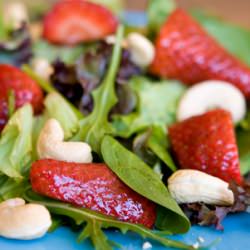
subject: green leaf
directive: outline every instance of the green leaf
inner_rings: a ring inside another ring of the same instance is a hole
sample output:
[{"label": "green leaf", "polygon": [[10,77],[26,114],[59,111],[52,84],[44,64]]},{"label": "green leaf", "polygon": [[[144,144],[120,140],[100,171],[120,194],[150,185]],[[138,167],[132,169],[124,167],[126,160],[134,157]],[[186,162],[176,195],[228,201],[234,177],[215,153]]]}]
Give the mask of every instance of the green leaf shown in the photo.
[{"label": "green leaf", "polygon": [[185,90],[184,86],[178,82],[174,81],[166,81],[154,82],[144,77],[135,77],[130,81],[130,85],[136,93],[138,97],[138,106],[136,112],[131,113],[128,115],[117,115],[113,117],[113,125],[116,130],[116,135],[128,138],[133,134],[146,128],[154,125],[161,127],[163,131],[166,131],[166,127],[174,122],[175,122],[177,105],[180,97],[181,97]]},{"label": "green leaf", "polygon": [[140,159],[136,155],[129,151],[113,138],[109,136],[105,136],[101,145],[102,155],[105,162],[114,173],[127,185],[132,189],[143,196],[151,200],[165,208],[165,219],[166,223],[161,229],[167,230],[173,233],[184,233],[188,231],[190,227],[189,221],[180,208],[174,200],[170,195],[167,188],[163,183],[157,174],[147,165]]},{"label": "green leaf", "polygon": [[2,177],[2,181],[0,180],[0,185],[1,185],[0,192],[0,201],[3,201],[12,198],[18,197],[22,197],[23,194],[26,190],[29,185],[29,181],[26,179],[19,180],[15,180],[6,176],[1,176],[0,179],[1,179]]},{"label": "green leaf", "polygon": [[197,249],[192,246],[160,236],[157,233],[139,225],[119,221],[115,219],[87,209],[74,207],[68,204],[42,197],[36,194],[30,190],[25,193],[24,198],[31,203],[37,203],[45,206],[49,209],[51,213],[59,215],[67,216],[71,218],[75,221],[77,225],[81,225],[86,223],[86,225],[79,237],[79,240],[84,240],[90,238],[94,245],[95,249],[100,250],[112,249],[108,242],[106,237],[101,229],[113,228],[117,228],[121,231],[131,231],[139,234],[144,238],[151,239],[163,245],[163,246],[170,247],[178,249],[182,249],[193,250]]},{"label": "green leaf", "polygon": [[206,15],[201,11],[194,11],[193,13],[196,18],[211,35],[224,47],[229,51],[240,59],[247,64],[250,65],[250,30],[247,30],[232,24],[230,24],[218,18]]},{"label": "green leaf", "polygon": [[97,89],[93,91],[94,108],[91,114],[85,118],[80,122],[80,129],[78,134],[73,138],[76,140],[84,141],[91,145],[93,151],[100,154],[100,148],[101,142],[105,134],[113,134],[113,129],[112,125],[108,121],[108,116],[111,109],[117,102],[117,98],[115,92],[115,79],[118,68],[120,63],[121,51],[121,42],[123,38],[123,28],[121,25],[118,29],[116,39],[116,43],[114,47],[111,60],[108,71],[102,83]]},{"label": "green leaf", "polygon": [[103,5],[112,11],[113,13],[118,14],[119,14],[124,10],[124,6],[125,4],[124,0],[90,0],[93,2]]},{"label": "green leaf", "polygon": [[237,139],[237,143],[239,152],[240,160],[240,166],[242,175],[244,175],[250,172],[250,131],[246,130],[238,129],[236,133]]},{"label": "green leaf", "polygon": [[175,0],[149,0],[148,5],[147,11],[148,17],[148,26],[150,30],[150,32],[155,33],[157,33],[162,25],[166,20],[169,14],[176,8],[176,4]]},{"label": "green leaf", "polygon": [[59,59],[68,64],[74,64],[75,62],[81,55],[84,51],[84,49],[83,45],[78,45],[73,47],[67,46],[63,46],[55,45],[51,44],[44,40],[39,40],[33,44],[33,53],[34,57],[40,58],[44,58],[48,60],[51,63],[58,59]]},{"label": "green leaf", "polygon": [[27,104],[16,111],[8,122],[1,134],[0,143],[0,172],[10,177],[15,178],[22,178],[22,173],[23,167],[31,160],[32,142],[32,132],[33,114],[31,105]]},{"label": "green leaf", "polygon": [[70,138],[78,131],[79,127],[79,120],[77,116],[71,106],[66,102],[64,97],[63,97],[59,94],[55,92],[53,92],[46,96],[44,102],[46,115],[50,118],[54,118],[59,121],[64,131],[65,138],[66,140]]},{"label": "green leaf", "polygon": [[161,159],[172,171],[176,171],[177,168],[176,167],[168,151],[169,146],[168,144],[167,135],[163,132],[161,128],[153,126],[155,127],[151,128],[151,133],[148,139],[147,145],[155,155]]}]

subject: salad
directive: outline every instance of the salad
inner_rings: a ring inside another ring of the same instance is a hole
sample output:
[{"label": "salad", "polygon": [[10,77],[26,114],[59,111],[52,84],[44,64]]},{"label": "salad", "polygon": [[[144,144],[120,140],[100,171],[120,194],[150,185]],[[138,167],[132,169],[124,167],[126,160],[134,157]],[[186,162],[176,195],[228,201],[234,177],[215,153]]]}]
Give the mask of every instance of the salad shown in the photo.
[{"label": "salad", "polygon": [[207,15],[200,11],[188,12],[179,8],[174,1],[150,0],[148,6],[148,24],[144,27],[130,26],[122,16],[122,5],[120,1],[61,0],[50,6],[35,10],[29,16],[27,6],[19,2],[7,2],[3,7],[0,25],[0,236],[13,239],[26,240],[39,238],[61,226],[68,226],[79,232],[78,241],[91,240],[95,249],[112,249],[116,246],[108,240],[105,234],[106,229],[117,229],[124,233],[131,231],[145,238],[176,249],[204,249],[208,246],[189,245],[168,238],[168,234],[183,234],[189,231],[191,225],[214,226],[214,230],[223,230],[223,220],[228,214],[246,211],[250,201],[250,112],[248,106],[250,95],[250,53],[249,49],[250,31],[244,29]]}]

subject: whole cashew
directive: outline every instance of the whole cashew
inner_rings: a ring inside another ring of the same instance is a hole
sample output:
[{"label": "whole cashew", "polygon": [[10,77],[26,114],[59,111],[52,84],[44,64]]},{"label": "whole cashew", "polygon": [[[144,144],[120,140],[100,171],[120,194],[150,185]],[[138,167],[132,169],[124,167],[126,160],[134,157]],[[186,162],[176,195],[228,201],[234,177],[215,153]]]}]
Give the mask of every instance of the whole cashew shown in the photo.
[{"label": "whole cashew", "polygon": [[48,230],[52,223],[49,211],[44,206],[36,204],[25,204],[24,200],[20,198],[13,198],[15,199],[10,199],[0,203],[0,236],[8,238],[24,240],[34,239],[42,237]]},{"label": "whole cashew", "polygon": [[144,36],[139,33],[133,32],[134,33],[130,33],[126,39],[127,45],[127,47],[131,54],[132,61],[137,65],[141,67],[145,67],[149,66],[152,62],[154,58],[155,54],[155,50],[154,46],[151,41]]},{"label": "whole cashew", "polygon": [[38,139],[37,147],[37,151],[40,159],[52,159],[69,162],[84,163],[88,163],[92,161],[91,147],[87,143],[79,142],[63,142],[64,136],[64,132],[59,122],[55,119],[49,119],[46,123],[41,132]]}]

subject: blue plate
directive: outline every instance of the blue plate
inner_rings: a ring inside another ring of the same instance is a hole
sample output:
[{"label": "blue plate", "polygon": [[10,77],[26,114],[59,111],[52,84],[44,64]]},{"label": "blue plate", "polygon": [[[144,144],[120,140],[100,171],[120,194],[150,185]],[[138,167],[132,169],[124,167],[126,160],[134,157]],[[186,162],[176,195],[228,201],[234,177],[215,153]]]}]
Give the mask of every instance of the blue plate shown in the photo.
[{"label": "blue plate", "polygon": [[[224,232],[218,231],[211,227],[207,227],[193,226],[187,234],[174,236],[171,238],[185,242],[189,244],[193,244],[198,243],[200,240],[205,241],[201,244],[207,245],[220,238],[220,242],[211,248],[211,250],[250,250],[250,214],[246,213],[241,213],[239,214],[235,214],[227,217],[223,223],[225,228]],[[10,240],[0,237],[0,250],[67,250],[94,250],[91,244],[88,240],[79,244],[76,242],[77,234],[73,232],[68,228],[62,227],[52,233],[50,233],[41,239],[29,241],[24,241]],[[123,250],[137,250],[141,249],[146,240],[144,240],[139,236],[133,233],[129,233],[123,235],[117,231],[107,231],[107,235],[109,239],[114,241],[121,245]],[[136,12],[127,12],[123,14],[128,24],[133,25],[142,26],[146,23],[146,18],[145,14]],[[154,250],[168,250],[171,248],[167,248],[153,242],[149,242],[152,244]]]},{"label": "blue plate", "polygon": [[[220,238],[220,242],[211,248],[211,250],[250,250],[250,214],[246,213],[242,213],[229,216],[225,220],[223,224],[225,228],[224,232],[218,231],[211,227],[207,227],[193,226],[188,234],[174,236],[170,238],[183,241],[189,244],[193,244],[198,243],[201,238],[205,245],[206,245]],[[77,234],[73,232],[68,228],[60,228],[52,233],[50,233],[41,239],[30,241],[20,241],[4,239],[0,237],[0,249],[3,250],[68,250],[94,250],[89,241],[78,244],[76,241]],[[146,240],[141,239],[139,236],[133,233],[128,233],[124,235],[116,231],[107,231],[108,238],[122,245],[122,250],[137,250],[142,249],[142,245]],[[165,248],[158,244],[151,242],[154,250],[168,250],[171,248]]]}]

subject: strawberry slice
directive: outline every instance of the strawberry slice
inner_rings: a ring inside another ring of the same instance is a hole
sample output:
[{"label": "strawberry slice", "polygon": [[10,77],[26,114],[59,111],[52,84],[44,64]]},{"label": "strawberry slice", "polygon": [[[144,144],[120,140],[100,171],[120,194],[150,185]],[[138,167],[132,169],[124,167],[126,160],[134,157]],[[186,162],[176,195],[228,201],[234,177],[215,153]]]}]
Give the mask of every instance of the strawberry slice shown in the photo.
[{"label": "strawberry slice", "polygon": [[135,223],[141,224],[147,227],[151,228],[154,224],[156,217],[156,208],[155,204],[135,192],[127,186],[104,164],[96,164],[98,163],[88,164],[70,163],[53,160],[40,160],[32,164],[30,176],[32,187],[34,191],[43,195],[79,206],[91,209],[102,213],[106,215],[113,216],[120,220]]},{"label": "strawberry slice", "polygon": [[51,11],[45,16],[43,24],[43,35],[45,39],[52,43],[71,45],[76,44],[80,42],[86,41],[90,41],[100,39],[110,34],[115,32],[118,25],[118,20],[109,10],[102,6],[91,2],[80,0],[67,0],[56,3]]},{"label": "strawberry slice", "polygon": [[188,169],[194,169],[199,170],[220,178],[228,182],[233,181],[239,184],[242,184],[242,178],[240,173],[238,152],[237,148],[232,119],[230,113],[219,109],[217,110],[210,111],[202,115],[192,117],[174,125],[169,128],[169,135],[174,153],[181,168]]},{"label": "strawberry slice", "polygon": [[250,98],[250,69],[234,57],[221,46],[211,37],[207,33],[198,23],[183,10],[177,9],[168,19],[163,26],[156,40],[156,54],[150,70],[154,74],[164,77],[172,78],[180,80],[189,85],[197,83],[206,80],[222,80],[230,82],[241,90],[247,98]]},{"label": "strawberry slice", "polygon": [[23,72],[13,66],[4,64],[0,64],[0,132],[8,120],[7,114],[8,114],[7,106],[8,98],[8,94],[10,90],[13,90],[15,95],[15,100],[16,108],[20,107],[26,103],[31,103],[36,113],[42,109],[43,101],[43,93],[40,87],[27,75]]}]

